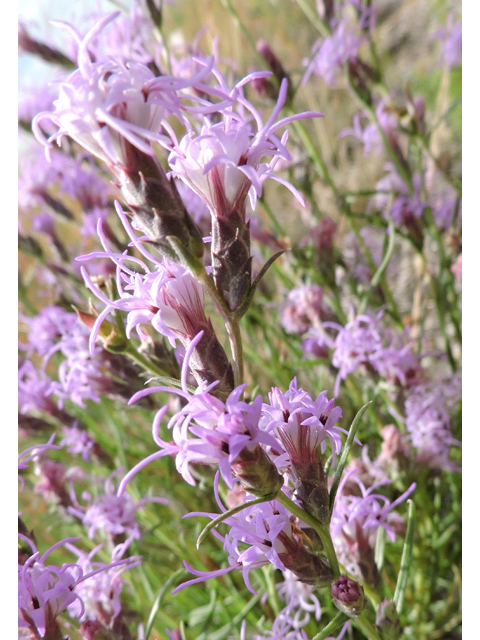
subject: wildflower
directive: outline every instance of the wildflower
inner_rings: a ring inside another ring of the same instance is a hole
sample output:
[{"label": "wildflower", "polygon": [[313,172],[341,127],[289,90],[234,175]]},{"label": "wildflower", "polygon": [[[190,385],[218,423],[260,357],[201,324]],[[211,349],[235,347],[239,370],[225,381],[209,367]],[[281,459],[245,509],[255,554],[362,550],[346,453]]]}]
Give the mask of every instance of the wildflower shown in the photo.
[{"label": "wildflower", "polygon": [[[395,224],[415,225],[417,219],[421,217],[424,209],[430,204],[423,200],[421,190],[421,177],[417,173],[413,177],[413,194],[411,194],[408,186],[403,180],[392,163],[386,163],[385,166],[387,173],[383,178],[376,183],[376,189],[378,193],[372,197],[368,206],[368,210],[376,209],[382,211],[385,216],[390,217]],[[393,205],[391,202],[393,196]]]},{"label": "wildflower", "polygon": [[[360,118],[367,116],[363,111],[354,115],[353,120],[353,128],[347,128],[342,130],[339,135],[340,138],[350,135],[354,136],[363,144],[364,150],[364,157],[374,151],[377,156],[382,152],[384,147],[383,140],[376,123],[369,121],[362,130]],[[377,120],[379,125],[392,144],[397,144],[396,137],[396,133],[399,125],[397,117],[393,111],[388,109],[385,100],[381,100],[376,107],[375,111]]]},{"label": "wildflower", "polygon": [[[82,620],[99,620],[106,626],[110,625],[111,621],[117,618],[121,612],[121,606],[120,597],[126,582],[121,576],[124,571],[140,565],[142,561],[141,556],[130,556],[123,566],[114,564],[121,560],[127,548],[126,544],[117,545],[113,550],[111,556],[111,565],[92,560],[102,546],[98,545],[88,553],[67,542],[66,548],[78,557],[76,564],[81,567],[84,574],[88,574],[99,569],[104,569],[87,580],[79,584],[76,591],[83,604],[84,611],[82,616]],[[71,617],[79,617],[81,607],[78,599],[68,606],[68,612]]]},{"label": "wildflower", "polygon": [[144,497],[135,504],[129,494],[118,495],[113,481],[114,477],[121,473],[122,469],[114,471],[104,482],[104,491],[92,497],[89,492],[83,492],[82,497],[88,504],[80,505],[73,491],[74,505],[68,508],[69,512],[79,518],[88,530],[88,536],[91,540],[98,529],[106,532],[111,540],[116,541],[118,536],[125,535],[130,540],[140,538],[140,529],[136,519],[136,512],[150,501],[166,504],[167,500],[163,498],[151,497]]},{"label": "wildflower", "polygon": [[[135,327],[142,340],[148,338],[140,325],[149,324],[168,339],[174,348],[178,338],[186,349],[191,345],[194,338],[202,331],[202,337],[195,345],[192,353],[191,370],[198,382],[205,381],[209,384],[219,380],[218,394],[227,395],[233,388],[233,370],[224,351],[217,338],[210,320],[206,317],[204,309],[204,292],[201,286],[183,266],[165,259],[160,263],[144,249],[133,232],[118,202],[117,211],[127,232],[140,253],[155,265],[152,272],[145,262],[124,254],[114,254],[109,249],[100,223],[98,229],[99,236],[105,249],[105,253],[96,252],[77,259],[86,260],[99,257],[111,259],[118,267],[117,287],[120,295],[119,299],[113,301],[106,297],[92,281],[85,269],[81,270],[88,288],[105,304],[105,308],[98,317],[92,329],[90,340],[90,347],[92,351],[102,323],[111,311],[117,309],[128,312],[126,330],[128,338]],[[126,265],[127,260],[139,264],[144,271],[144,275],[130,269]]]},{"label": "wildflower", "polygon": [[306,511],[318,518],[321,522],[326,523],[329,516],[329,495],[321,457],[318,452],[319,447],[322,454],[325,453],[327,440],[331,443],[334,465],[336,456],[340,451],[341,445],[340,428],[333,425],[342,415],[341,408],[333,406],[334,400],[328,401],[326,391],[320,393],[314,401],[308,392],[297,388],[296,378],[291,383],[288,391],[284,394],[277,388],[273,388],[269,396],[269,404],[263,405],[262,427],[278,439],[275,449],[283,453],[276,462],[279,467],[288,465],[288,472],[293,481],[296,494]]},{"label": "wildflower", "polygon": [[[392,503],[384,496],[375,492],[379,487],[389,482],[388,480],[380,482],[366,489],[353,470],[344,475],[338,490],[331,520],[331,535],[339,561],[353,576],[373,586],[378,585],[379,575],[374,559],[374,550],[379,527],[383,527],[391,540],[395,540],[394,524],[402,522],[403,517],[392,510],[410,495],[416,487],[415,483]],[[361,496],[344,494],[347,481],[355,483],[361,492]]]},{"label": "wildflower", "polygon": [[406,330],[401,334],[397,335],[382,326],[380,322],[384,313],[382,309],[374,318],[364,315],[358,315],[343,327],[333,323],[325,322],[324,327],[334,328],[339,331],[334,343],[334,351],[332,359],[332,364],[339,369],[335,386],[334,393],[338,394],[340,381],[345,378],[351,373],[361,368],[371,373],[375,372],[383,376],[393,384],[408,386],[414,382],[420,372],[420,367],[417,356],[412,353],[413,343],[408,340],[408,331]]},{"label": "wildflower", "polygon": [[288,333],[304,333],[313,327],[318,327],[323,310],[323,290],[319,285],[313,284],[308,285],[302,285],[289,291],[280,311],[282,325]]},{"label": "wildflower", "polygon": [[85,429],[81,429],[74,425],[71,427],[63,427],[62,430],[63,438],[61,441],[60,445],[66,447],[68,452],[74,454],[80,454],[85,462],[89,462],[91,454],[98,446],[95,440],[89,435]]},{"label": "wildflower", "polygon": [[436,31],[432,36],[433,39],[438,41],[441,46],[441,51],[439,59],[439,64],[443,63],[450,68],[460,66],[462,61],[462,21],[461,19],[454,23],[453,11],[449,13],[446,26]]},{"label": "wildflower", "polygon": [[[55,434],[53,434],[45,444],[34,445],[26,449],[18,455],[18,471],[24,470],[28,468],[28,463],[32,460],[41,452],[47,449],[60,449],[61,447],[53,444],[55,438]],[[19,480],[23,489],[24,484],[23,480],[19,475]]]},{"label": "wildflower", "polygon": [[311,59],[305,59],[304,62],[306,69],[303,80],[305,84],[313,73],[318,77],[322,77],[328,85],[335,86],[337,82],[340,72],[343,68],[345,63],[351,58],[356,58],[360,47],[364,39],[359,30],[357,25],[353,24],[347,17],[342,17],[335,25],[332,30],[332,34],[321,40],[316,41],[312,49],[312,55]]},{"label": "wildflower", "polygon": [[451,429],[450,411],[455,407],[456,403],[461,397],[461,390],[460,375],[453,379],[439,383],[428,383],[414,386],[405,402],[405,424],[410,437],[412,446],[417,450],[416,461],[422,466],[451,471],[460,471],[460,462],[450,460],[451,446],[460,446],[461,443],[452,436]]},{"label": "wildflower", "polygon": [[[60,96],[54,103],[56,109],[52,112],[41,112],[33,119],[32,128],[38,140],[50,147],[53,141],[61,142],[63,136],[68,135],[91,153],[109,165],[127,168],[130,162],[127,142],[147,155],[155,155],[149,142],[154,141],[168,145],[168,138],[160,133],[161,123],[166,114],[174,113],[180,117],[180,101],[175,92],[192,83],[166,76],[155,77],[148,67],[138,62],[120,63],[111,58],[93,62],[88,51],[92,41],[109,22],[118,16],[118,12],[105,16],[99,20],[82,40],[71,25],[61,24],[72,34],[78,45],[78,68],[60,86]],[[43,136],[40,126],[45,119],[58,126],[58,131],[47,139]],[[209,72],[208,68],[200,73],[201,78]]]},{"label": "wildflower", "polygon": [[[216,533],[216,537],[224,542],[224,548],[229,554],[229,567],[210,572],[198,571],[194,569],[184,561],[185,567],[197,577],[184,583],[171,593],[175,593],[186,587],[226,573],[236,568],[241,569],[246,586],[251,592],[255,593],[249,578],[250,571],[270,563],[282,571],[291,570],[303,584],[318,586],[330,582],[331,574],[328,564],[324,559],[308,550],[303,541],[304,537],[299,527],[301,523],[295,523],[289,512],[277,501],[262,503],[246,508],[234,516],[227,517],[224,522],[232,528],[224,537]],[[201,515],[213,518],[216,514],[196,512],[188,515],[197,516]],[[217,492],[217,501],[222,510],[224,509],[219,500]]]},{"label": "wildflower", "polygon": [[31,547],[32,553],[26,560],[23,565],[19,565],[18,603],[19,609],[19,632],[22,637],[46,638],[51,637],[60,637],[60,631],[56,619],[61,612],[72,605],[78,603],[75,614],[81,618],[85,612],[85,606],[77,590],[80,586],[98,573],[135,562],[137,558],[122,560],[117,560],[108,565],[99,562],[97,568],[85,573],[80,564],[67,563],[60,567],[53,565],[46,565],[45,560],[57,547],[79,540],[79,538],[68,538],[55,544],[42,555],[37,550],[33,542],[23,534],[18,535]]},{"label": "wildflower", "polygon": [[[261,446],[263,444],[276,446],[276,440],[258,427],[262,405],[261,396],[257,397],[250,405],[240,399],[246,385],[241,385],[233,390],[224,402],[209,393],[209,387],[201,385],[192,396],[184,387],[182,391],[166,387],[155,387],[139,392],[133,396],[130,403],[147,394],[157,391],[169,391],[178,394],[187,401],[186,406],[169,420],[168,427],[172,428],[173,442],[169,443],[160,439],[158,435],[159,425],[169,406],[162,407],[154,420],[153,429],[154,440],[160,448],[159,452],[153,454],[133,468],[122,481],[121,491],[132,476],[152,460],[168,455],[175,455],[177,469],[188,484],[195,485],[195,481],[189,468],[190,463],[203,464],[217,464],[227,485],[232,489],[234,474],[249,492],[266,496],[276,493],[283,484],[283,480]],[[184,379],[189,353],[184,360],[182,379]]]}]

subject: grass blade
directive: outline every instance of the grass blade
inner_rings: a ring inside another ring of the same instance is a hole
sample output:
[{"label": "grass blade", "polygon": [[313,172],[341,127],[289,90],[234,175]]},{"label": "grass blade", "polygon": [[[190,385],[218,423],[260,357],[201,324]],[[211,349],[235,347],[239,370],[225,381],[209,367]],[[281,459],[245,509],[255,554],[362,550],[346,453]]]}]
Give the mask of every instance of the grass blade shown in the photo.
[{"label": "grass blade", "polygon": [[400,615],[402,609],[411,559],[413,548],[413,542],[415,523],[415,506],[413,500],[409,499],[407,502],[409,506],[406,538],[403,549],[400,567],[393,599],[396,607],[397,613]]}]

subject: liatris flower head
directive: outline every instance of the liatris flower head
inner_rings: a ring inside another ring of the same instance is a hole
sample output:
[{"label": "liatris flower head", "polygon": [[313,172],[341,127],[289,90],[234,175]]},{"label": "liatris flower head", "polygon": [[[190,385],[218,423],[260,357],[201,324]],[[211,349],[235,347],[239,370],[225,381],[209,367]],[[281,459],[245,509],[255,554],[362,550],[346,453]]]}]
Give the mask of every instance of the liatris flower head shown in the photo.
[{"label": "liatris flower head", "polygon": [[[374,586],[378,585],[379,575],[374,559],[374,550],[379,527],[383,527],[391,540],[395,540],[394,524],[403,521],[403,517],[392,510],[406,499],[414,490],[416,486],[414,482],[397,500],[391,502],[384,496],[376,492],[379,487],[390,482],[386,480],[376,484],[367,489],[355,475],[355,470],[345,473],[340,483],[331,519],[331,534],[339,561],[353,576]],[[345,494],[345,488],[348,481],[355,483],[362,495]]]},{"label": "liatris flower head", "polygon": [[[85,575],[99,569],[104,569],[77,586],[76,592],[81,599],[84,609],[82,618],[89,620],[100,620],[104,625],[109,626],[112,620],[118,617],[121,611],[120,595],[127,584],[121,575],[124,571],[140,565],[142,561],[142,556],[130,556],[125,564],[109,568],[108,564],[92,560],[101,548],[100,544],[88,553],[69,543],[65,545],[78,559],[76,563],[80,566]],[[129,545],[124,543],[116,546],[111,553],[111,563],[121,560]],[[80,602],[76,601],[68,606],[68,611],[71,617],[80,617]]]},{"label": "liatris flower head", "polygon": [[88,536],[91,540],[98,529],[107,533],[110,541],[118,541],[120,536],[127,536],[129,540],[140,538],[140,529],[136,519],[136,512],[150,501],[165,504],[169,502],[163,498],[145,496],[135,504],[130,495],[125,493],[118,495],[114,482],[115,477],[122,473],[123,469],[118,469],[105,479],[104,486],[104,491],[92,497],[89,492],[82,492],[82,498],[86,500],[87,505],[81,505],[78,501],[73,490],[74,506],[69,507],[69,512],[79,518],[88,530]]},{"label": "liatris flower head", "polygon": [[[86,270],[82,268],[82,273],[88,288],[105,304],[105,309],[100,313],[93,326],[90,338],[90,347],[92,351],[102,323],[113,310],[117,309],[128,312],[126,330],[129,338],[134,327],[142,339],[149,338],[140,326],[144,324],[150,325],[167,338],[174,347],[178,338],[186,349],[191,346],[195,337],[203,333],[195,343],[189,362],[192,372],[199,383],[220,381],[216,394],[227,396],[233,388],[233,370],[224,351],[217,338],[210,320],[206,317],[204,309],[204,292],[202,287],[184,267],[166,259],[161,263],[148,253],[133,232],[119,204],[117,211],[134,245],[155,266],[152,272],[144,261],[130,256],[126,253],[121,255],[112,253],[108,246],[100,223],[98,232],[106,253],[96,252],[78,259],[83,261],[93,258],[110,258],[117,266],[117,288],[121,298],[112,301],[95,285]],[[125,265],[128,260],[139,265],[145,271],[144,276]]]},{"label": "liatris flower head", "polygon": [[[63,136],[68,135],[88,151],[111,166],[126,168],[130,165],[130,145],[149,155],[155,154],[149,142],[156,141],[168,145],[168,139],[159,133],[162,120],[167,113],[174,113],[180,117],[180,101],[175,91],[189,85],[185,81],[165,76],[156,78],[147,66],[136,62],[118,62],[110,57],[93,63],[89,51],[90,43],[109,22],[118,16],[118,12],[102,17],[83,39],[72,26],[61,23],[71,33],[78,45],[78,69],[72,73],[66,81],[60,85],[60,96],[55,102],[55,110],[51,112],[42,112],[35,117],[32,125],[34,133],[41,142],[50,146],[55,139],[60,143]],[[46,140],[41,132],[41,124],[45,119],[58,125],[58,132]]]},{"label": "liatris flower head", "polygon": [[76,603],[75,616],[82,617],[85,613],[85,607],[82,598],[76,591],[81,585],[100,573],[124,565],[138,563],[138,557],[124,560],[116,560],[108,565],[99,562],[96,568],[90,567],[91,571],[85,572],[80,564],[68,563],[61,566],[51,565],[46,565],[45,560],[56,548],[79,540],[79,538],[68,538],[55,544],[42,555],[37,550],[35,544],[23,534],[18,535],[31,547],[32,553],[26,560],[23,565],[19,565],[18,577],[19,581],[18,586],[19,627],[22,633],[27,632],[33,638],[63,638],[56,619],[61,612]]},{"label": "liatris flower head", "polygon": [[[362,314],[355,317],[343,327],[333,323],[325,322],[324,327],[337,329],[339,332],[334,342],[332,364],[339,368],[334,393],[338,394],[341,380],[346,378],[349,374],[361,368],[370,373],[376,373],[385,377],[390,383],[405,386],[411,385],[417,379],[421,372],[419,358],[412,351],[413,343],[409,338],[407,330],[397,335],[383,326],[381,320],[385,311],[381,310],[375,317]],[[353,308],[351,313],[353,317]]]},{"label": "liatris flower head", "polygon": [[444,64],[449,68],[460,66],[462,61],[462,21],[461,19],[454,23],[454,15],[451,11],[448,17],[446,26],[437,30],[431,37],[438,41],[441,46],[441,50],[439,60],[439,64]]},{"label": "liatris flower head", "polygon": [[[281,504],[275,501],[270,501],[247,507],[236,515],[228,517],[223,521],[232,528],[225,536],[216,535],[224,544],[224,548],[229,554],[229,567],[211,572],[197,571],[184,561],[185,567],[198,577],[184,583],[172,592],[174,593],[188,586],[226,573],[237,568],[241,569],[246,586],[251,592],[255,593],[249,578],[250,571],[271,563],[275,567],[283,571],[290,570],[303,583],[314,586],[321,586],[331,581],[331,573],[328,563],[321,557],[308,550],[304,543],[305,538],[299,526],[301,526]],[[188,516],[207,516],[213,518],[216,514],[196,512]],[[225,510],[219,499],[217,490],[217,501],[221,509]]]},{"label": "liatris flower head", "polygon": [[263,404],[262,427],[278,439],[277,450],[286,452],[276,462],[277,466],[288,466],[288,472],[293,481],[297,498],[301,501],[303,508],[323,523],[327,523],[329,516],[329,496],[322,461],[319,450],[324,454],[328,439],[332,447],[333,465],[341,446],[340,428],[333,425],[342,415],[341,407],[334,407],[334,400],[328,401],[326,391],[318,395],[314,401],[306,391],[297,388],[296,379],[291,382],[288,393],[284,394],[275,387],[269,395],[269,404]]},{"label": "liatris flower head", "polygon": [[323,290],[319,285],[315,284],[306,285],[306,284],[295,288],[289,291],[285,300],[282,305],[280,313],[280,320],[282,325],[288,333],[304,333],[313,327],[317,327],[321,320],[323,309]]},{"label": "liatris flower head", "polygon": [[[240,399],[246,385],[241,385],[233,390],[224,402],[211,394],[209,388],[202,385],[191,395],[184,386],[182,391],[166,387],[155,387],[135,394],[130,403],[147,394],[157,391],[168,391],[178,394],[187,401],[185,407],[171,418],[168,424],[173,433],[173,443],[167,443],[159,438],[158,431],[160,423],[168,408],[168,404],[158,412],[153,425],[154,440],[161,449],[158,453],[153,454],[130,471],[121,483],[122,491],[130,477],[151,460],[168,455],[175,455],[177,469],[188,484],[195,485],[195,481],[189,468],[190,463],[205,464],[217,464],[227,485],[232,489],[234,476],[240,481],[247,491],[256,495],[263,496],[275,495],[283,484],[283,478],[276,470],[275,466],[260,445],[276,446],[276,440],[258,427],[262,405],[262,400],[259,395],[250,405]],[[181,380],[185,380],[190,354],[186,353]]]},{"label": "liatris flower head", "polygon": [[451,471],[459,471],[461,463],[450,459],[452,446],[460,446],[461,442],[452,437],[450,413],[461,396],[460,374],[457,376],[439,383],[428,383],[414,386],[405,401],[405,424],[410,437],[412,446],[416,449],[416,460],[421,466]]},{"label": "liatris flower head", "polygon": [[91,456],[92,450],[95,450],[98,446],[94,439],[91,437],[85,429],[81,429],[74,425],[71,427],[63,427],[62,430],[63,438],[60,444],[66,448],[67,452],[74,454],[80,454],[85,462],[89,462]]},{"label": "liatris flower head", "polygon": [[341,611],[351,617],[358,617],[366,605],[366,602],[363,587],[359,583],[345,575],[341,575],[331,586],[331,593],[335,606]]},{"label": "liatris flower head", "polygon": [[[362,130],[361,117],[367,117],[366,113],[363,111],[354,115],[353,122],[353,128],[347,128],[342,130],[339,135],[340,138],[350,135],[354,136],[363,144],[365,157],[374,151],[378,155],[383,151],[384,147],[383,140],[376,123],[368,122]],[[393,109],[388,109],[386,100],[380,100],[375,109],[376,118],[382,130],[393,145],[397,144],[397,132],[399,124],[398,119]]]}]

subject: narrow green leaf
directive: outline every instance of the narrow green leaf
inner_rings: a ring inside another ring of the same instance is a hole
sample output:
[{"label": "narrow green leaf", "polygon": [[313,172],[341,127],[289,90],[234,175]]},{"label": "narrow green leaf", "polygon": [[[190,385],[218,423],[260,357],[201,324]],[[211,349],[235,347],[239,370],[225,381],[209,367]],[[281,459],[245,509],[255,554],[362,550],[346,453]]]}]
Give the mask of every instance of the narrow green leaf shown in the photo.
[{"label": "narrow green leaf", "polygon": [[372,402],[368,401],[357,413],[351,425],[347,439],[337,466],[330,493],[330,515],[332,513],[336,495],[342,474],[347,462],[348,457],[361,419],[366,410]]},{"label": "narrow green leaf", "polygon": [[409,499],[407,503],[409,506],[408,514],[407,531],[401,559],[400,569],[397,580],[394,596],[393,598],[398,614],[400,614],[402,610],[406,587],[407,583],[408,573],[411,561],[413,546],[413,542],[415,523],[415,506],[413,500]]},{"label": "narrow green leaf", "polygon": [[379,527],[375,548],[375,562],[379,571],[382,569],[384,560],[385,542],[385,530],[383,527]]},{"label": "narrow green leaf", "polygon": [[184,569],[180,569],[173,573],[167,581],[159,591],[153,605],[148,619],[146,628],[145,633],[145,640],[149,640],[149,638],[153,625],[156,615],[159,609],[164,597],[166,593],[175,582],[183,575],[188,573]]}]

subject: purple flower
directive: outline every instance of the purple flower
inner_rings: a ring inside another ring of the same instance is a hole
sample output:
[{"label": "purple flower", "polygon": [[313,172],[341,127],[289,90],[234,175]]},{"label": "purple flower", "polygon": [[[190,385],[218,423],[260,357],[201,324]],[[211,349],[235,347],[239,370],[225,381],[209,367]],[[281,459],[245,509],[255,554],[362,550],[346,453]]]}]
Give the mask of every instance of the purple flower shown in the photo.
[{"label": "purple flower", "polygon": [[87,501],[87,505],[80,505],[73,492],[74,506],[69,508],[70,512],[81,520],[84,526],[88,528],[88,536],[91,540],[97,530],[105,531],[113,541],[116,536],[124,534],[131,540],[140,538],[140,529],[136,519],[136,511],[144,506],[146,502],[152,501],[164,504],[168,503],[167,499],[144,497],[135,504],[131,496],[125,493],[119,495],[112,479],[122,473],[123,468],[115,471],[105,480],[103,492],[92,497],[88,492],[82,492],[82,498]]},{"label": "purple flower", "polygon": [[92,450],[96,445],[96,441],[89,435],[85,429],[80,429],[75,425],[71,427],[62,427],[63,438],[60,443],[62,447],[66,447],[67,452],[74,454],[81,455],[85,462],[90,462],[90,457]]},{"label": "purple flower", "polygon": [[[385,170],[389,173],[376,183],[376,190],[379,192],[371,198],[368,207],[368,211],[374,209],[382,211],[386,217],[390,217],[395,224],[409,224],[420,218],[425,208],[430,204],[422,199],[422,192],[421,177],[417,173],[413,177],[413,194],[410,194],[409,187],[403,180],[392,163],[385,163]],[[390,204],[393,196],[393,204]]]},{"label": "purple flower", "polygon": [[[131,556],[121,565],[115,565],[123,556],[128,546],[124,543],[116,546],[112,551],[110,564],[92,560],[101,548],[101,545],[96,546],[92,551],[88,553],[79,549],[68,542],[65,546],[78,557],[77,564],[86,575],[100,569],[104,569],[76,586],[76,593],[82,601],[84,611],[81,619],[95,620],[99,619],[103,624],[108,625],[118,616],[121,610],[120,596],[127,583],[121,576],[124,571],[140,565],[142,561],[142,556]],[[67,606],[69,615],[76,618],[80,617],[82,608],[79,599]]]},{"label": "purple flower", "polygon": [[328,85],[335,86],[342,70],[346,62],[351,58],[355,58],[358,54],[359,49],[365,38],[361,31],[360,24],[353,23],[347,16],[344,16],[333,26],[331,34],[322,40],[318,40],[313,46],[311,59],[305,59],[304,62],[306,69],[303,79],[303,83],[307,82],[313,72],[317,77],[322,77]]},{"label": "purple flower", "polygon": [[445,64],[449,68],[460,66],[462,62],[462,20],[460,19],[454,25],[453,18],[453,11],[448,16],[446,27],[438,30],[433,34],[432,38],[438,41],[441,46],[441,52],[439,62]]},{"label": "purple flower", "polygon": [[[303,200],[298,191],[288,182],[273,173],[279,158],[289,160],[290,156],[285,146],[288,136],[286,131],[280,140],[275,132],[287,123],[304,118],[322,116],[317,112],[304,112],[276,121],[287,97],[287,79],[282,82],[277,103],[265,124],[251,103],[243,97],[242,86],[255,77],[262,76],[265,72],[256,72],[243,79],[229,92],[218,70],[214,70],[222,86],[217,91],[226,100],[237,101],[237,112],[232,105],[222,110],[222,122],[204,124],[199,135],[192,131],[175,144],[169,158],[172,174],[187,183],[206,203],[215,217],[227,217],[232,210],[243,210],[247,192],[254,209],[257,196],[262,196],[262,183],[269,177],[287,186],[303,205]],[[266,155],[274,156],[269,163],[261,162],[261,158]],[[253,116],[256,128],[249,121],[249,117]]]},{"label": "purple flower", "polygon": [[[214,531],[215,536],[224,543],[224,548],[229,554],[229,566],[215,571],[197,571],[184,561],[185,567],[197,577],[184,583],[171,593],[175,593],[186,587],[226,573],[236,568],[241,569],[246,586],[251,592],[255,593],[249,578],[250,571],[271,563],[274,567],[283,571],[290,570],[294,572],[301,566],[302,576],[296,575],[301,580],[312,585],[322,583],[322,572],[329,571],[325,566],[323,559],[311,553],[304,547],[300,530],[289,512],[280,504],[274,500],[247,507],[236,515],[227,518],[223,521],[232,528],[224,537]],[[215,518],[216,514],[197,512],[188,515]],[[217,501],[221,509],[225,510],[220,501],[216,490]]]},{"label": "purple flower", "polygon": [[[36,457],[42,452],[48,449],[59,449],[62,447],[52,444],[55,438],[55,434],[52,434],[47,443],[36,445],[29,447],[20,453],[18,457],[18,471],[28,469],[28,463]],[[21,488],[23,489],[24,483],[23,479],[19,475],[19,480],[21,484]]]},{"label": "purple flower", "polygon": [[32,638],[57,637],[60,633],[57,624],[56,619],[61,612],[75,604],[75,616],[82,617],[85,613],[85,606],[80,595],[75,591],[84,583],[100,573],[126,564],[138,564],[137,556],[124,560],[116,560],[110,564],[98,563],[96,568],[89,567],[90,571],[86,572],[80,564],[67,563],[60,567],[45,564],[46,558],[58,547],[80,539],[78,538],[68,538],[55,544],[42,555],[37,550],[33,542],[25,536],[19,533],[19,537],[31,547],[33,553],[18,569],[18,588],[19,628],[29,633]]},{"label": "purple flower", "polygon": [[405,424],[411,439],[411,444],[417,449],[416,462],[422,466],[443,470],[454,471],[460,471],[460,462],[450,460],[451,446],[461,446],[460,442],[452,437],[450,416],[461,397],[461,372],[447,381],[414,386],[405,403]]},{"label": "purple flower", "polygon": [[[116,309],[128,312],[126,330],[128,338],[135,327],[140,336],[147,340],[147,336],[139,326],[143,324],[150,324],[169,340],[173,347],[179,338],[186,347],[198,332],[197,327],[208,323],[204,309],[204,292],[201,286],[184,267],[165,259],[160,263],[144,249],[130,227],[120,206],[116,203],[117,211],[136,248],[154,264],[154,271],[150,271],[149,267],[142,261],[127,254],[113,254],[109,249],[100,223],[98,227],[98,232],[106,253],[96,252],[76,259],[81,261],[96,258],[110,258],[117,266],[117,283],[120,299],[113,301],[106,297],[91,280],[86,270],[82,268],[82,273],[87,286],[106,306],[97,319],[92,330],[90,341],[92,351],[101,325],[110,312]],[[136,263],[145,271],[144,275],[130,269],[126,265],[127,260]]]},{"label": "purple flower", "polygon": [[[373,152],[379,155],[383,150],[384,146],[382,137],[375,122],[368,122],[362,130],[360,119],[362,117],[368,117],[364,111],[354,114],[353,123],[353,128],[347,128],[342,130],[339,135],[340,138],[350,135],[354,136],[364,145],[364,155],[366,156]],[[388,111],[386,107],[386,100],[381,100],[376,107],[376,115],[379,124],[389,139],[394,138],[398,127],[398,120],[396,115],[392,111]]]},{"label": "purple flower", "polygon": [[[339,561],[351,575],[374,585],[378,579],[378,571],[374,562],[374,550],[379,527],[383,527],[391,540],[395,540],[395,524],[401,523],[403,519],[401,515],[393,512],[394,508],[408,497],[416,487],[415,483],[392,503],[384,496],[374,492],[381,486],[390,482],[388,480],[380,482],[366,489],[362,482],[355,476],[355,470],[346,473],[340,483],[333,510],[330,528],[333,542]],[[361,496],[344,493],[347,481],[356,484],[361,492]]]},{"label": "purple flower", "polygon": [[[174,113],[181,118],[180,100],[176,92],[199,80],[209,73],[210,67],[204,68],[197,77],[187,81],[167,76],[155,77],[147,66],[136,62],[118,62],[111,58],[105,58],[93,63],[88,51],[91,42],[111,20],[118,16],[118,12],[105,16],[99,20],[83,39],[73,27],[62,23],[78,44],[78,68],[60,86],[60,96],[55,102],[55,112],[40,112],[33,120],[32,128],[38,140],[49,147],[55,139],[60,145],[63,136],[68,135],[91,153],[110,165],[125,168],[129,163],[127,142],[149,156],[155,154],[149,142],[154,141],[168,145],[170,139],[159,133],[163,118],[168,114]],[[46,140],[39,125],[45,120],[54,123],[59,130]]]},{"label": "purple flower", "polygon": [[302,285],[289,291],[287,296],[281,307],[280,314],[280,321],[282,325],[288,333],[297,333],[301,334],[318,325],[320,321],[323,308],[323,290],[319,285],[313,284],[308,285]]},{"label": "purple flower", "polygon": [[383,375],[390,383],[406,386],[414,382],[421,371],[418,356],[412,353],[413,342],[408,339],[408,329],[398,336],[381,324],[384,311],[382,310],[374,317],[359,315],[342,327],[333,323],[324,323],[324,327],[335,328],[339,332],[335,340],[332,364],[339,369],[334,392],[336,396],[339,391],[340,381],[360,368]]},{"label": "purple flower", "polygon": [[57,350],[57,346],[64,336],[70,333],[77,322],[77,317],[75,313],[68,312],[56,305],[52,305],[43,308],[36,316],[28,317],[23,315],[19,316],[23,323],[27,324],[29,328],[28,342],[25,350],[29,353],[35,352],[39,355],[43,356],[48,355]]},{"label": "purple flower", "polygon": [[18,400],[20,412],[25,414],[38,411],[42,411],[46,413],[53,414],[57,408],[56,404],[50,396],[51,391],[52,381],[43,371],[38,369],[28,360],[24,360],[18,370]]},{"label": "purple flower", "polygon": [[277,388],[273,388],[269,396],[269,403],[263,403],[261,427],[273,435],[278,439],[276,449],[286,453],[276,462],[279,467],[292,463],[309,462],[318,461],[317,450],[320,445],[321,454],[325,453],[328,440],[332,449],[333,465],[341,449],[342,443],[340,432],[345,430],[335,426],[336,421],[343,415],[340,407],[334,407],[334,399],[328,401],[327,396],[327,391],[323,391],[314,400],[307,391],[298,388],[296,378],[291,382],[287,392],[283,393]]}]

